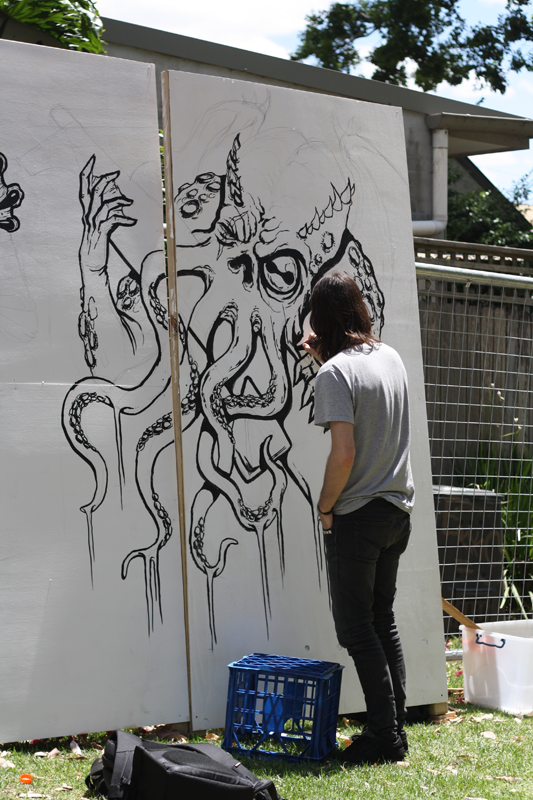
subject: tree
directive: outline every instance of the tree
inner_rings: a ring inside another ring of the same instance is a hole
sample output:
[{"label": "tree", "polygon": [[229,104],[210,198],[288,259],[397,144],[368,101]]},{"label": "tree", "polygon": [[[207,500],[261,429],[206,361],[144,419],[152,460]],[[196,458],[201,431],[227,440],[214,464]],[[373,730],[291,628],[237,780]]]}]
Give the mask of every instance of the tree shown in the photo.
[{"label": "tree", "polygon": [[492,89],[504,93],[507,86],[506,74],[510,71],[533,70],[533,52],[527,50],[527,44],[533,42],[533,17],[525,11],[533,0],[507,0],[505,12],[500,15],[496,25],[477,25],[470,29],[458,12],[459,0],[358,0],[350,3],[334,2],[327,10],[307,16],[307,27],[300,35],[301,44],[290,59],[301,61],[313,56],[321,66],[340,71],[348,72],[363,60],[356,47],[356,42],[377,32],[383,41],[369,53],[367,60],[376,67],[371,78],[392,84],[407,85],[409,59],[417,65],[413,75],[415,83],[425,91],[434,90],[442,80],[456,86],[474,73],[478,80]]},{"label": "tree", "polygon": [[528,173],[515,183],[508,199],[496,191],[475,190],[462,194],[453,188],[460,174],[451,167],[449,173],[449,185],[447,238],[458,241],[533,249],[533,228],[516,207],[526,202],[531,192],[531,178]]},{"label": "tree", "polygon": [[55,38],[66,48],[95,53],[104,53],[103,44],[101,40],[102,25],[95,3],[91,0],[25,0],[0,0],[0,39],[3,35],[9,18],[37,29]]}]

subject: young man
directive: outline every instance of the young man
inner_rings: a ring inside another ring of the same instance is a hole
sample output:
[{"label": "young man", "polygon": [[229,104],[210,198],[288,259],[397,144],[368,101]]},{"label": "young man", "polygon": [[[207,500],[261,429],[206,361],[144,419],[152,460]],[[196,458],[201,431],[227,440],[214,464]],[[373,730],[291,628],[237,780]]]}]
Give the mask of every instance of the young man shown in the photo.
[{"label": "young man", "polygon": [[355,764],[403,760],[407,745],[405,730],[405,666],[401,644],[393,613],[399,558],[408,545],[414,490],[409,458],[410,430],[406,371],[399,355],[372,335],[370,317],[357,284],[345,273],[333,273],[325,276],[317,283],[311,297],[311,326],[314,332],[302,345],[323,364],[316,378],[314,423],[331,430],[331,448],[318,505],[319,516],[323,528],[334,619],[339,642],[353,658],[367,705],[367,724],[364,730],[342,754],[342,761]]}]

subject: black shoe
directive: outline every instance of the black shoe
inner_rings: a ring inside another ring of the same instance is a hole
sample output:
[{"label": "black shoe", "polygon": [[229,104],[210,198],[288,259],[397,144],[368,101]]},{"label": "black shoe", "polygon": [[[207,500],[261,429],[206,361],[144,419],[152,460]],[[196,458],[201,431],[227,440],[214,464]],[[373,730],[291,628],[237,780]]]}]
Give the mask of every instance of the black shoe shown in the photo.
[{"label": "black shoe", "polygon": [[344,763],[355,765],[371,764],[389,762],[403,761],[405,756],[405,750],[399,736],[398,735],[395,742],[389,742],[382,738],[374,735],[367,730],[364,734],[359,735],[354,739],[352,744],[342,751],[337,754],[336,759]]},{"label": "black shoe", "polygon": [[[407,733],[405,732],[405,728],[400,728],[398,731],[398,735],[402,741],[402,746],[406,753],[409,751],[409,745],[407,742]],[[356,733],[351,737],[352,743],[361,736],[362,736],[368,732],[368,725],[366,725],[360,733]]]}]

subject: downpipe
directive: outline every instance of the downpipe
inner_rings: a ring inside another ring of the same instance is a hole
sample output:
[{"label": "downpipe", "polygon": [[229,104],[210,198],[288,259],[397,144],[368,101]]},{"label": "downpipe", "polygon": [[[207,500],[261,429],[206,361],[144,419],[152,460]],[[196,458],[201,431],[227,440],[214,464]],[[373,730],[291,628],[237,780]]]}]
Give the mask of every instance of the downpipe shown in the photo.
[{"label": "downpipe", "polygon": [[433,160],[433,220],[412,220],[413,236],[431,237],[444,232],[446,228],[448,219],[448,130],[434,130],[432,134]]}]

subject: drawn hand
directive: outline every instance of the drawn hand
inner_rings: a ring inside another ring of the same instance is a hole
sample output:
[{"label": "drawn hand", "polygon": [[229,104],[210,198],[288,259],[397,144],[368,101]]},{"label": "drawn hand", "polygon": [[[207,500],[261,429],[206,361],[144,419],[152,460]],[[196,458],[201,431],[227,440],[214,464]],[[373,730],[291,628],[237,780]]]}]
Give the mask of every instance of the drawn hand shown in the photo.
[{"label": "drawn hand", "polygon": [[124,208],[132,205],[133,201],[122,194],[115,180],[121,175],[119,170],[99,176],[94,174],[95,155],[93,155],[84,167],[80,174],[80,189],[79,196],[83,211],[84,232],[80,248],[80,265],[92,272],[104,273],[108,263],[109,241],[113,232],[120,226],[134,226],[138,220],[124,215]]},{"label": "drawn hand", "polygon": [[323,363],[323,360],[319,354],[319,350],[317,346],[318,338],[315,334],[311,334],[301,343],[301,347],[308,353],[321,363]]}]

